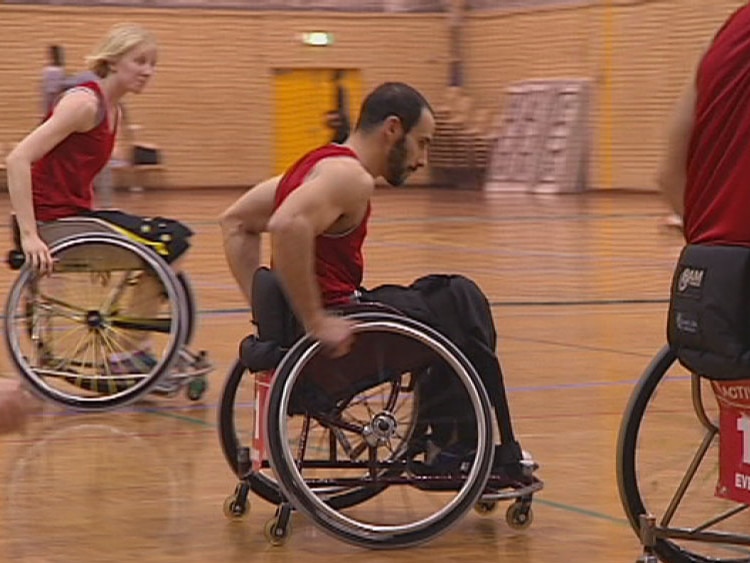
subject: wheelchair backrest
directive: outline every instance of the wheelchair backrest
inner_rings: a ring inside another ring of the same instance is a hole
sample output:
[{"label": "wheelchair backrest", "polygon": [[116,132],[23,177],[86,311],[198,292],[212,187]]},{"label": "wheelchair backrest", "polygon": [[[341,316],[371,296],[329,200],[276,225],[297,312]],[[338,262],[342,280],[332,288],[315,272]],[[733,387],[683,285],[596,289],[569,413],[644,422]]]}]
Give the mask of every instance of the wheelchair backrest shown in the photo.
[{"label": "wheelchair backrest", "polygon": [[108,223],[100,219],[91,217],[70,217],[49,222],[39,225],[39,231],[40,237],[49,245],[53,244],[57,241],[70,236],[81,236],[93,233],[97,233],[120,234]]},{"label": "wheelchair backrest", "polygon": [[[44,223],[39,223],[38,229],[40,236],[48,246],[63,238],[70,236],[84,235],[88,233],[101,233],[118,234],[114,228],[103,220],[97,218],[81,217],[70,217]],[[20,230],[15,213],[11,213],[10,219],[11,233],[11,239],[13,243],[13,248],[17,250],[21,248]]]},{"label": "wheelchair backrest", "polygon": [[252,309],[253,321],[257,328],[258,339],[262,341],[273,341],[286,348],[290,347],[303,333],[286,296],[279,280],[273,271],[265,267],[261,267],[254,273],[252,297]]},{"label": "wheelchair backrest", "polygon": [[[71,217],[45,223],[38,223],[39,235],[47,245],[51,245],[60,240],[69,236],[82,236],[93,233],[119,234],[106,222],[96,218],[80,217]],[[21,248],[21,241],[20,230],[15,213],[11,213],[10,220],[12,247],[8,254],[7,263],[14,269],[19,270],[25,260]]]}]

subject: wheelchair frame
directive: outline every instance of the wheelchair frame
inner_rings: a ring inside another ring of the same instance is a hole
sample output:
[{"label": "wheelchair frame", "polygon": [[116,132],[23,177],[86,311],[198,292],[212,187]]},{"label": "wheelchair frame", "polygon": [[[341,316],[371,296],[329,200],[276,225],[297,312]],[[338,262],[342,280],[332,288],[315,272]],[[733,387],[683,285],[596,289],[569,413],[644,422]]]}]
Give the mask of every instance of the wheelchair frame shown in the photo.
[{"label": "wheelchair frame", "polygon": [[666,345],[654,358],[644,372],[631,395],[620,428],[617,447],[617,467],[618,487],[623,507],[631,525],[639,537],[643,550],[638,563],[658,563],[658,557],[669,563],[747,563],[750,559],[750,553],[742,559],[715,559],[694,553],[670,541],[674,540],[743,546],[750,546],[750,535],[728,533],[708,530],[713,526],[720,523],[745,510],[750,506],[741,504],[693,528],[672,527],[670,523],[709,448],[719,434],[719,429],[706,413],[700,376],[691,373],[691,400],[694,413],[706,433],[664,514],[657,523],[657,517],[649,512],[643,501],[638,485],[637,469],[635,465],[639,431],[647,406],[670,367],[677,361],[676,353]]},{"label": "wheelchair frame", "polygon": [[[15,248],[9,252],[8,262],[12,269],[20,270],[7,299],[4,321],[6,346],[19,373],[37,395],[68,408],[85,411],[99,411],[119,407],[134,401],[151,392],[171,396],[185,386],[190,400],[199,400],[207,387],[206,374],[213,369],[204,351],[194,354],[186,348],[192,338],[195,322],[195,302],[189,281],[184,274],[175,274],[167,264],[148,248],[120,234],[105,222],[94,218],[68,218],[40,226],[40,236],[48,242],[51,254],[60,261],[54,266],[68,272],[89,273],[108,279],[120,266],[125,272],[118,288],[110,290],[107,307],[83,311],[73,303],[45,296],[47,307],[65,310],[68,320],[95,339],[109,326],[125,330],[147,331],[167,334],[167,348],[149,372],[130,377],[116,376],[103,367],[104,375],[77,374],[75,369],[64,369],[64,373],[33,366],[21,347],[21,341],[26,336],[31,342],[31,354],[36,355],[45,347],[44,338],[55,332],[48,330],[46,336],[37,325],[41,322],[33,304],[29,310],[28,299],[36,300],[39,296],[37,290],[40,279],[31,268],[24,266],[17,233],[14,233]],[[160,282],[172,312],[168,319],[127,319],[108,310],[116,307],[126,285],[133,285],[135,278],[127,270],[126,264],[107,268],[107,261],[112,259],[113,253],[141,265]],[[56,389],[45,382],[44,375],[66,381],[73,387],[80,386],[91,394],[81,396]],[[96,360],[96,351],[91,363],[82,359],[93,373],[105,360]],[[16,324],[21,310],[27,310],[20,318],[26,322],[26,334],[21,334]],[[86,257],[95,247],[101,249],[97,257]],[[168,373],[177,366],[186,373]]]},{"label": "wheelchair frame", "polygon": [[[499,500],[515,500],[506,513],[506,520],[511,527],[523,530],[533,521],[532,495],[543,487],[543,483],[534,477],[530,484],[504,488],[492,474],[491,468],[494,449],[492,411],[487,395],[473,367],[453,344],[440,334],[419,322],[393,313],[369,312],[356,313],[356,309],[348,315],[356,322],[355,331],[360,337],[370,331],[394,331],[427,341],[441,351],[441,357],[466,374],[462,380],[473,401],[479,433],[476,456],[467,477],[404,477],[404,461],[395,454],[379,466],[374,452],[378,442],[366,428],[386,427],[387,416],[373,415],[371,423],[355,430],[362,435],[359,453],[370,460],[361,464],[361,471],[370,478],[358,484],[345,480],[323,479],[312,484],[301,476],[303,462],[286,446],[286,418],[295,381],[320,350],[318,343],[307,337],[300,338],[286,353],[274,372],[255,374],[255,428],[251,446],[243,445],[234,421],[234,411],[238,388],[247,370],[240,359],[233,368],[223,388],[219,413],[220,438],[225,457],[239,479],[234,492],[224,503],[224,515],[235,520],[243,518],[248,512],[248,493],[252,491],[277,506],[276,514],[265,526],[266,537],[272,545],[283,545],[290,532],[290,515],[293,510],[301,511],[326,532],[341,540],[366,548],[389,549],[412,546],[428,541],[450,528],[472,507],[482,516],[493,512]],[[409,526],[363,525],[338,512],[374,497],[389,487],[408,484],[416,488],[443,487],[447,490],[459,489],[457,497],[443,510]],[[335,422],[328,420],[331,429],[329,463],[338,468]],[[346,485],[357,485],[353,491],[345,492]],[[309,412],[302,427],[311,424]],[[273,469],[273,478],[261,471]]]}]

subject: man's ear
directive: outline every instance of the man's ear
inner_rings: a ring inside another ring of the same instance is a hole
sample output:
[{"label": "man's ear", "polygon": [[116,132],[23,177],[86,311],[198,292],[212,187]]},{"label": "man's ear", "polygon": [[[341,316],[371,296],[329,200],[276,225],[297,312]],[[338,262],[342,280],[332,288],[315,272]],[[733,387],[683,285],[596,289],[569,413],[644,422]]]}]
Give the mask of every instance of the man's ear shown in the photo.
[{"label": "man's ear", "polygon": [[403,125],[398,117],[394,115],[388,115],[383,123],[383,131],[388,139],[395,139],[401,136],[403,130]]},{"label": "man's ear", "polygon": [[394,137],[399,135],[403,130],[403,126],[400,118],[394,115],[386,117],[384,124],[384,129],[387,134]]}]

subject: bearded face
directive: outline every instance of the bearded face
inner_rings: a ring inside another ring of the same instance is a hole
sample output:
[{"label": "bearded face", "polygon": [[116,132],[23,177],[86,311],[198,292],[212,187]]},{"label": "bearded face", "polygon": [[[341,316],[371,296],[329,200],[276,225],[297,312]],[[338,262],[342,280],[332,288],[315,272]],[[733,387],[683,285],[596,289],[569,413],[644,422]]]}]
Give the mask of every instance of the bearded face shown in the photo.
[{"label": "bearded face", "polygon": [[393,186],[401,186],[413,170],[407,164],[407,157],[406,136],[404,136],[389,150],[387,161],[387,171],[384,177],[388,183]]}]

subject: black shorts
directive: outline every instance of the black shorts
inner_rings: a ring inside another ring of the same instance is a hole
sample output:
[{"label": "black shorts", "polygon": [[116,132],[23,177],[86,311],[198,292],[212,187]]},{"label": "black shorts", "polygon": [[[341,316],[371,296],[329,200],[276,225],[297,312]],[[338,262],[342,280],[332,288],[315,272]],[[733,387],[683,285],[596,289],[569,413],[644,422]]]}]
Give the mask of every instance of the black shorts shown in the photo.
[{"label": "black shorts", "polygon": [[129,214],[116,210],[94,210],[80,214],[83,216],[96,218],[106,222],[123,235],[152,249],[168,263],[172,263],[187,251],[190,245],[189,240],[193,233],[191,229],[178,221],[158,216],[150,217],[143,217]]}]

